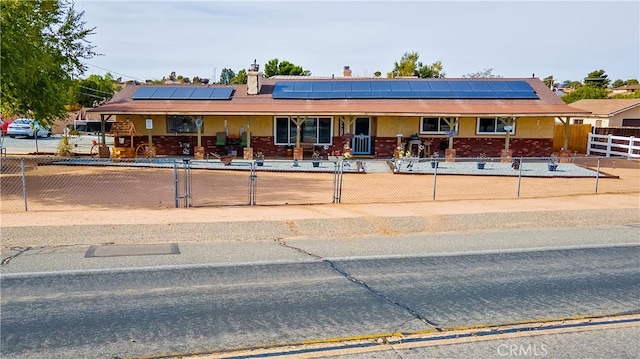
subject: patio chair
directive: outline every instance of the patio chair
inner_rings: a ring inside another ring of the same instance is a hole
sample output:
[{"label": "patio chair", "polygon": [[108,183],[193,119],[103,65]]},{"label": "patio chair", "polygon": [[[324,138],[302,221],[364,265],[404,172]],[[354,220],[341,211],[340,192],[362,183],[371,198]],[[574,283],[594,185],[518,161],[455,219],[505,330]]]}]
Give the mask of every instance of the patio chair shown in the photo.
[{"label": "patio chair", "polygon": [[227,144],[227,139],[226,132],[217,132],[216,137],[216,146],[223,146]]}]

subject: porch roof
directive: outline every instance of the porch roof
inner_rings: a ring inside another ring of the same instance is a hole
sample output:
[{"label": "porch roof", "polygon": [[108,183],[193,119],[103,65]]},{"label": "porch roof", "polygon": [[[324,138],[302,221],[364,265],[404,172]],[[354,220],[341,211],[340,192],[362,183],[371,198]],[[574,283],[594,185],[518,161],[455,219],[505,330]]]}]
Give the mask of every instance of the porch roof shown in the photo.
[{"label": "porch roof", "polygon": [[[108,115],[140,114],[145,115],[206,115],[245,116],[261,115],[276,116],[317,116],[321,115],[346,116],[397,116],[401,117],[416,116],[468,117],[473,116],[515,116],[519,117],[558,116],[567,117],[589,115],[589,111],[568,106],[538,79],[517,79],[527,81],[537,94],[538,99],[319,99],[276,99],[272,97],[275,81],[282,81],[282,77],[263,79],[260,95],[248,95],[246,85],[233,85],[233,96],[228,100],[162,100],[132,99],[134,93],[144,85],[127,85],[108,102],[88,111]],[[230,87],[232,86],[213,85],[209,87]],[[456,79],[462,81],[469,81],[473,79]],[[350,77],[350,82],[359,79]],[[478,79],[484,81],[491,79]]]}]

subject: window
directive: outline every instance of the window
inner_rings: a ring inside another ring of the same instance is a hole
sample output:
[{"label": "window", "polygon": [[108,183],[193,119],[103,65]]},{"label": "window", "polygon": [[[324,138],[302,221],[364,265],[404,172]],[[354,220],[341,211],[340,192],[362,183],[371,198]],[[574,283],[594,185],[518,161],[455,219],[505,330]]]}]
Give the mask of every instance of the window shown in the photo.
[{"label": "window", "polygon": [[[505,134],[506,118],[492,117],[490,118],[478,118],[477,123],[477,134]],[[510,132],[512,135],[515,134],[515,122],[512,127]]]},{"label": "window", "polygon": [[584,119],[574,119],[573,123],[576,124],[584,124]]},{"label": "window", "polygon": [[[448,124],[443,118],[439,117],[422,117],[421,122],[420,133],[431,133],[429,134],[438,133],[444,133],[450,130],[450,126]],[[454,130],[458,131],[457,130],[457,124]]]},{"label": "window", "polygon": [[[169,115],[167,118],[167,133],[197,133],[197,127],[195,122],[195,118],[186,116],[180,116]],[[200,130],[204,133],[204,124]]]},{"label": "window", "polygon": [[[332,132],[332,119],[328,117],[322,117],[318,118],[307,118],[301,126],[301,142],[306,142],[313,143],[317,145],[324,144],[331,144]],[[294,121],[287,117],[275,117],[275,145],[293,145],[296,141],[296,131],[297,129]]]}]

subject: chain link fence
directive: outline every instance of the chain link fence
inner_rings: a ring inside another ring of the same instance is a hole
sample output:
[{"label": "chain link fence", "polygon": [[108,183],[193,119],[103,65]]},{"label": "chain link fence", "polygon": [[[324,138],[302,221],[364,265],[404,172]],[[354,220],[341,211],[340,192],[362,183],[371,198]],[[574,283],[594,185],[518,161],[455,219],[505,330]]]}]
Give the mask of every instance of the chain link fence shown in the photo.
[{"label": "chain link fence", "polygon": [[[640,161],[587,156],[561,159],[553,171],[549,169],[549,158],[518,158],[506,163],[499,158],[456,158],[454,163],[444,159],[412,158],[397,160],[355,160],[335,162],[324,160],[315,168],[311,161],[267,160],[260,166],[254,161],[234,160],[227,166],[219,160],[200,160],[163,158],[126,160],[54,157],[2,157],[0,177],[0,211],[51,211],[84,208],[107,209],[166,208],[189,207],[344,203],[349,204],[398,203],[449,200],[502,199],[578,195],[602,193],[640,193]],[[486,162],[483,169],[478,168],[477,162]]]}]

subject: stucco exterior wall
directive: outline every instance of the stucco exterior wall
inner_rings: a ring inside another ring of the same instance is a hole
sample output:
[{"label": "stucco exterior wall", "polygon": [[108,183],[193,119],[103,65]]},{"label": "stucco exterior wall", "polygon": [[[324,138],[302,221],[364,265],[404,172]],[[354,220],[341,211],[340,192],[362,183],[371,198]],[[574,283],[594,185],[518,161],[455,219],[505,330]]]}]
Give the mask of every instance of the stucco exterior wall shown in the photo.
[{"label": "stucco exterior wall", "polygon": [[[377,137],[394,137],[398,134],[403,134],[404,137],[408,137],[415,133],[419,133],[421,137],[445,137],[445,134],[420,134],[420,123],[421,119],[418,117],[378,117],[377,126]],[[550,117],[524,117],[516,119],[516,131],[512,138],[552,138],[555,121],[555,119]],[[482,138],[504,137],[504,134],[486,135],[488,134],[477,134],[477,117],[465,117],[459,119],[458,126],[458,133],[457,137]]]}]

